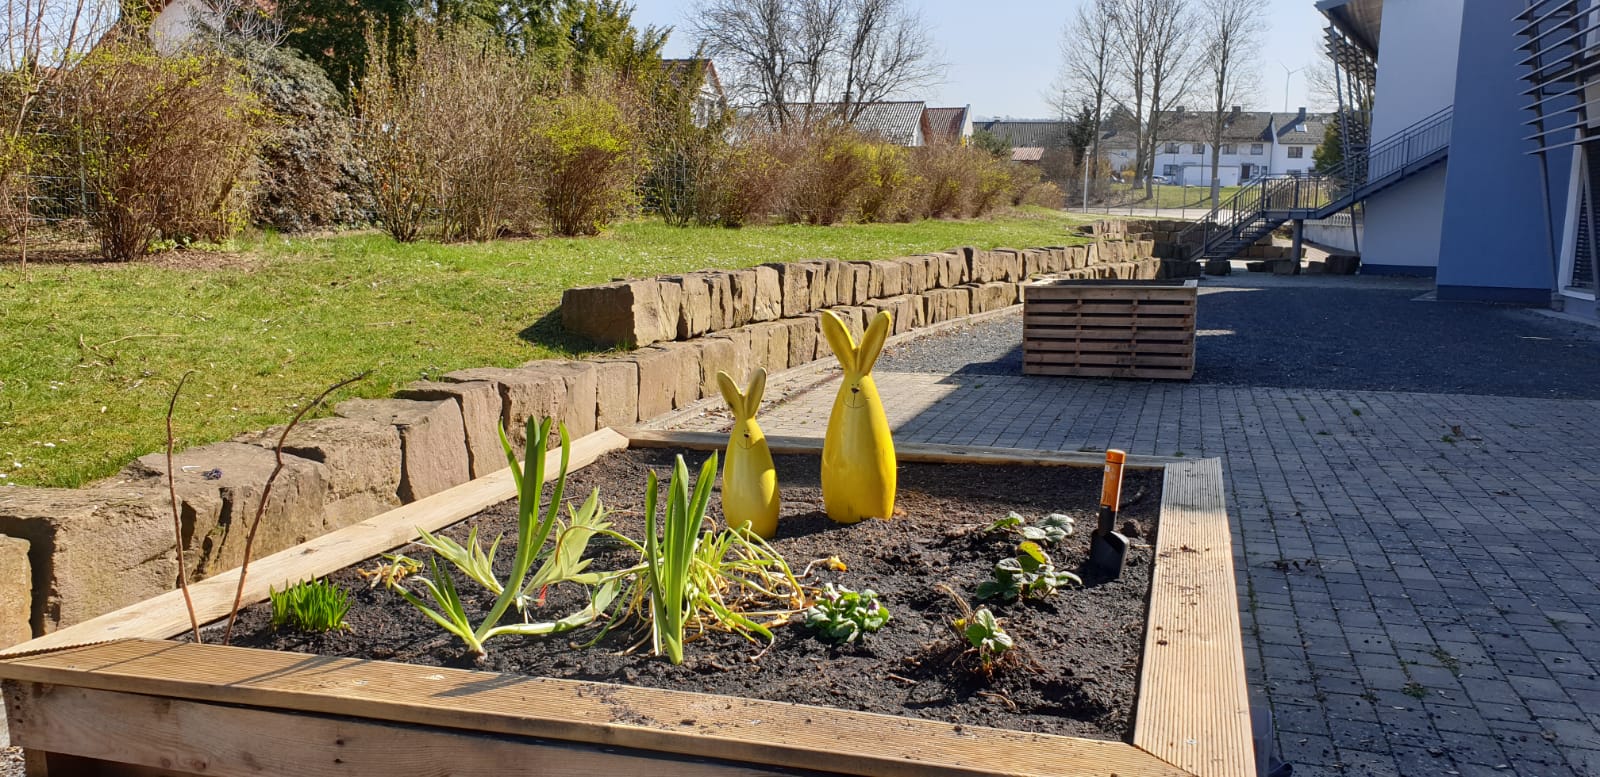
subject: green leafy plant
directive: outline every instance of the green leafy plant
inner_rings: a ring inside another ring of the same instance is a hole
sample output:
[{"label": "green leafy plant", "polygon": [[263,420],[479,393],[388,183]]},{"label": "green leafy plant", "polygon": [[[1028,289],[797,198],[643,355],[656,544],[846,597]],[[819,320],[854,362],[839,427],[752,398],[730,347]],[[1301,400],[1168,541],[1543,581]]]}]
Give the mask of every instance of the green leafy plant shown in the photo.
[{"label": "green leafy plant", "polygon": [[648,478],[645,508],[646,534],[644,544],[614,532],[605,532],[636,549],[643,556],[640,564],[613,574],[607,580],[631,580],[626,592],[619,597],[612,623],[639,619],[648,623],[653,652],[681,664],[686,633],[713,630],[733,632],[753,641],[757,636],[772,640],[770,626],[786,622],[803,603],[803,589],[785,560],[757,535],[747,530],[704,528],[711,485],[715,478],[717,458],[714,453],[703,466],[691,492],[687,466],[681,456],[677,457],[668,487],[664,514],[658,518],[659,481],[653,471]]},{"label": "green leafy plant", "polygon": [[287,625],[307,632],[323,632],[346,629],[345,618],[351,605],[347,592],[335,584],[324,580],[304,581],[279,591],[269,588],[269,597],[272,608],[272,624],[276,629]]},{"label": "green leafy plant", "polygon": [[[569,521],[564,524],[558,518],[568,469],[570,441],[564,424],[560,429],[560,467],[547,510],[541,512],[547,444],[552,423],[549,419],[537,424],[529,418],[526,437],[533,443],[526,470],[518,461],[503,428],[500,435],[518,494],[517,546],[510,576],[503,585],[493,572],[493,562],[500,543],[499,537],[483,552],[473,531],[466,546],[419,529],[422,543],[497,597],[489,611],[475,627],[466,611],[452,575],[434,559],[429,560],[429,576],[416,578],[432,598],[434,607],[397,582],[389,587],[480,656],[486,654],[485,642],[494,637],[507,634],[546,635],[565,632],[592,623],[614,600],[619,586],[618,580],[585,573],[589,561],[581,557],[590,537],[606,528],[597,490],[575,511],[569,510]],[[501,620],[513,605],[526,614],[529,592],[562,582],[575,582],[597,586],[587,607],[560,620],[499,625]],[[545,562],[530,579],[529,573],[551,536],[559,530],[554,550],[544,555]]]},{"label": "green leafy plant", "polygon": [[1006,599],[1031,598],[1045,598],[1067,584],[1082,584],[1081,579],[1076,574],[1056,570],[1050,558],[1036,542],[1026,541],[1018,545],[1016,557],[1002,560],[996,564],[992,572],[992,578],[981,583],[976,591],[979,599],[1001,598]]},{"label": "green leafy plant", "polygon": [[827,583],[813,606],[803,613],[805,624],[818,632],[819,636],[832,641],[855,642],[864,634],[878,631],[892,618],[889,610],[880,603],[878,594],[870,589],[857,592],[848,588],[837,588],[831,583]]},{"label": "green leafy plant", "polygon": [[1075,532],[1075,518],[1061,513],[1050,513],[1033,526],[1028,525],[1026,519],[1017,512],[1013,511],[988,526],[988,532],[1013,531],[1019,534],[1026,540],[1050,544],[1056,544]]},{"label": "green leafy plant", "polygon": [[959,638],[968,645],[967,653],[977,656],[980,670],[990,675],[998,664],[1007,658],[1016,646],[1014,638],[1006,632],[1000,622],[987,607],[972,608],[948,586],[941,583],[936,587],[952,599],[961,613],[960,617],[953,619],[951,624]]}]

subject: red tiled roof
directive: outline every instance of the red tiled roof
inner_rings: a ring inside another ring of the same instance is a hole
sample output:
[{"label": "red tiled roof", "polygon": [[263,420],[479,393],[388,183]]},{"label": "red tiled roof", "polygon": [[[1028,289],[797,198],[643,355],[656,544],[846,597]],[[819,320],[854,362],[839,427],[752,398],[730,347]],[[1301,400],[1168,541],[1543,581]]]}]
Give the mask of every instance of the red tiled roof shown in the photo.
[{"label": "red tiled roof", "polygon": [[1042,147],[1014,147],[1011,152],[1011,161],[1016,162],[1037,162],[1041,161],[1044,150]]},{"label": "red tiled roof", "polygon": [[942,143],[956,144],[961,141],[968,111],[968,107],[954,108],[930,108],[924,108],[922,119],[925,142],[929,144]]}]

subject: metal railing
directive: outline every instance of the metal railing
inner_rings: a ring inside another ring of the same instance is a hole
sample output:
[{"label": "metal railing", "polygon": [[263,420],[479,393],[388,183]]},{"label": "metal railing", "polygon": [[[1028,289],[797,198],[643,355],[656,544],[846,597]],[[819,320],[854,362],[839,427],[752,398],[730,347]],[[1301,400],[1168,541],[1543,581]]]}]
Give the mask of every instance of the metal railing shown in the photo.
[{"label": "metal railing", "polygon": [[1365,150],[1352,155],[1331,171],[1301,175],[1277,175],[1264,177],[1223,203],[1175,237],[1178,243],[1199,246],[1195,256],[1202,256],[1230,241],[1244,239],[1246,232],[1257,231],[1261,234],[1292,218],[1323,218],[1349,207],[1382,187],[1399,180],[1434,162],[1448,150],[1453,120],[1453,105],[1430,115]]}]

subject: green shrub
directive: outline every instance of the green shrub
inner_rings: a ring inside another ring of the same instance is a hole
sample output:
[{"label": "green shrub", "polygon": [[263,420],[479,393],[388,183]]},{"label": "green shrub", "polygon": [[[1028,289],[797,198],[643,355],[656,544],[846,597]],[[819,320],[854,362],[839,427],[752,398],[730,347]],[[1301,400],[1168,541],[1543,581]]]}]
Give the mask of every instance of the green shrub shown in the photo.
[{"label": "green shrub", "polygon": [[570,89],[541,105],[533,126],[534,152],[539,194],[547,227],[557,235],[568,236],[596,234],[611,221],[625,213],[636,201],[635,183],[645,161],[632,109],[637,103],[624,83],[591,76],[580,89]]},{"label": "green shrub", "polygon": [[529,161],[533,139],[528,130],[537,93],[537,73],[529,63],[498,45],[488,33],[460,28],[423,25],[410,32],[415,44],[406,52],[390,57],[387,46],[374,39],[367,48],[376,54],[355,98],[363,119],[356,144],[372,174],[372,194],[384,229],[401,242],[418,239],[431,226],[442,239],[485,240],[506,232],[532,232],[538,209],[529,191],[536,184]]},{"label": "green shrub", "polygon": [[251,207],[252,221],[285,232],[300,232],[369,223],[375,218],[370,174],[365,163],[356,152],[351,127],[351,117],[340,94],[322,70],[290,48],[250,48],[243,57],[255,91],[265,106],[282,118],[261,152],[258,183]]},{"label": "green shrub", "polygon": [[159,56],[141,40],[113,40],[91,52],[69,75],[67,108],[79,169],[93,201],[89,218],[107,258],[124,262],[142,257],[158,238],[174,242],[226,240],[246,219],[248,176],[270,118],[251,91],[236,62],[220,54],[196,51],[174,56]]},{"label": "green shrub", "polygon": [[826,126],[810,129],[805,142],[800,145],[798,158],[791,168],[792,186],[785,209],[787,217],[791,222],[819,225],[831,225],[854,215],[869,173],[872,143],[853,130],[847,128]]},{"label": "green shrub", "polygon": [[981,161],[977,154],[961,147],[940,145],[915,148],[911,156],[911,166],[917,186],[912,195],[912,216],[919,218],[939,218],[960,216],[967,212],[972,194],[976,191],[979,179],[978,166]]},{"label": "green shrub", "polygon": [[868,145],[865,150],[867,168],[858,206],[860,220],[864,222],[880,222],[901,219],[905,214],[911,193],[912,177],[906,149],[886,143]]}]

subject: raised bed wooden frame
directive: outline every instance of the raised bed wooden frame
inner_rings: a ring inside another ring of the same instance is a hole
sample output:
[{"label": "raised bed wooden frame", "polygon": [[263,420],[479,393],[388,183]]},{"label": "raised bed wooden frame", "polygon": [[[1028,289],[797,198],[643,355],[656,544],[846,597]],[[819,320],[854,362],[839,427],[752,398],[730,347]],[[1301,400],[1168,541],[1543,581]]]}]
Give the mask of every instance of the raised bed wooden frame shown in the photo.
[{"label": "raised bed wooden frame", "polygon": [[[166,641],[189,626],[180,595],[172,592],[12,648],[0,658],[11,736],[26,751],[29,775],[348,775],[583,775],[1049,775],[1055,777],[1255,777],[1230,537],[1219,461],[1129,456],[1129,467],[1165,469],[1162,512],[1132,744],[1044,735],[725,696]],[[255,562],[245,601],[262,601],[270,584],[326,574],[411,540],[417,527],[440,528],[514,495],[509,477],[501,471]],[[1054,466],[1098,465],[1093,454],[901,444],[899,460]],[[601,430],[574,443],[574,470],[626,446],[716,448],[722,435]],[[194,585],[195,604],[203,621],[225,616],[237,581],[235,571]],[[774,452],[819,453],[821,440],[773,437]]]},{"label": "raised bed wooden frame", "polygon": [[1195,322],[1198,287],[1195,280],[1175,281],[1081,280],[1044,279],[1023,285],[1024,324],[1023,373],[1031,375],[1189,380],[1194,373]]}]

